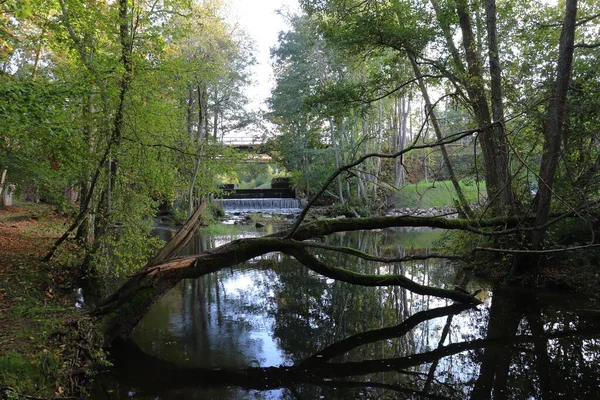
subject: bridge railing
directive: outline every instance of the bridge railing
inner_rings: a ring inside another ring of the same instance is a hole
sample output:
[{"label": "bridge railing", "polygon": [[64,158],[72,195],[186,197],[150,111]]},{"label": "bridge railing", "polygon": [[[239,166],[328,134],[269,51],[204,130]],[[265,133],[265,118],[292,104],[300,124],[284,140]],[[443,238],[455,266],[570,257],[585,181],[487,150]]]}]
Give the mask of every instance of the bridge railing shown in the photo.
[{"label": "bridge railing", "polygon": [[227,136],[222,138],[221,143],[225,145],[232,146],[259,146],[264,144],[263,138],[260,136],[252,136],[246,135],[244,136]]}]

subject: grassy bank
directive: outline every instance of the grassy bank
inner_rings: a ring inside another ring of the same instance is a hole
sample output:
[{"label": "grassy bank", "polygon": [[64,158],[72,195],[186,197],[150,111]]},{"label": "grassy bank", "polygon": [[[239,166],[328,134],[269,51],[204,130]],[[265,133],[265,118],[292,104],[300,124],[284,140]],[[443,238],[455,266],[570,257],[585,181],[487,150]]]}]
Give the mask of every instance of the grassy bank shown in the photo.
[{"label": "grassy bank", "polygon": [[[421,182],[404,186],[393,196],[393,201],[396,208],[421,208],[442,207],[448,205],[453,206],[455,201],[458,197],[451,182],[449,181],[440,181],[436,182]],[[485,194],[485,182],[479,182],[479,188],[475,181],[469,181],[461,181],[460,186],[465,196],[470,203],[477,203],[479,198]]]},{"label": "grassy bank", "polygon": [[52,263],[42,263],[40,259],[56,237],[64,231],[66,221],[55,213],[51,207],[37,204],[21,204],[0,211],[0,398],[7,399],[67,397],[80,394],[80,385],[90,373],[90,366],[104,356],[98,350],[92,325],[75,306],[74,298],[71,294],[72,281],[77,275],[79,263],[76,246],[68,243]]}]

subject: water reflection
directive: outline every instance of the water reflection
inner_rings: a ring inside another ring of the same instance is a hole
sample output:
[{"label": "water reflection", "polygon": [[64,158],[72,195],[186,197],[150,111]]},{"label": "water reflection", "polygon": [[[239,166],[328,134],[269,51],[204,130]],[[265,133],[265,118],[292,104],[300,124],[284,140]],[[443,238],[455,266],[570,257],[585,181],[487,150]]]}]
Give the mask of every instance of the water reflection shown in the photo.
[{"label": "water reflection", "polygon": [[[483,306],[468,308],[435,298],[415,295],[398,287],[362,288],[326,279],[306,269],[290,258],[276,254],[233,269],[223,270],[196,280],[183,282],[167,294],[139,324],[130,342],[122,343],[114,350],[115,364],[111,381],[98,386],[99,398],[223,398],[311,399],[320,398],[504,398],[513,399],[594,398],[600,387],[600,315],[595,304],[564,296],[536,296],[530,293],[501,289],[482,292]],[[402,246],[402,241],[424,242],[427,233],[430,242],[440,236],[438,232],[394,230],[370,234],[355,232],[334,236],[331,243],[387,257],[428,251],[413,245]],[[346,256],[324,252],[319,256],[334,265],[371,273],[402,273],[422,283],[443,287],[454,285],[454,270],[440,261],[397,263],[383,266],[365,262],[351,262]],[[206,249],[234,237],[202,235],[192,246],[192,252]],[[249,229],[244,235],[257,235]]]}]

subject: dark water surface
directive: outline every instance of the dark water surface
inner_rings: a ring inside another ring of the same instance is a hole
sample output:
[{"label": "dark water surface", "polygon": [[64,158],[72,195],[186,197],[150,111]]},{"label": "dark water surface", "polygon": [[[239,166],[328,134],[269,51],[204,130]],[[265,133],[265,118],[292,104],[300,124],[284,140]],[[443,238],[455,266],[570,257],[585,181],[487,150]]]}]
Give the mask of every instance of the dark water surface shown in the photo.
[{"label": "dark water surface", "polygon": [[[287,256],[273,254],[198,279],[181,282],[153,307],[137,327],[130,341],[118,344],[113,351],[114,365],[112,372],[99,379],[93,397],[120,399],[433,399],[497,398],[520,399],[600,399],[600,309],[594,302],[571,295],[555,295],[504,289],[490,290],[478,284],[471,283],[467,289],[484,288],[479,297],[485,304],[471,309],[432,297],[415,295],[401,288],[364,288],[337,282],[317,275]],[[342,234],[330,238],[329,244],[348,246],[385,257],[397,257],[409,254],[423,254],[443,234],[430,230],[388,230],[374,233],[359,232]],[[376,264],[322,252],[319,257],[332,265],[374,274],[400,273],[420,283],[441,287],[454,287],[457,277],[453,267],[440,261]],[[255,236],[266,232],[247,227],[232,226],[220,232],[202,232],[188,248],[190,254],[225,243],[235,238]],[[161,231],[167,239],[171,232]]]}]

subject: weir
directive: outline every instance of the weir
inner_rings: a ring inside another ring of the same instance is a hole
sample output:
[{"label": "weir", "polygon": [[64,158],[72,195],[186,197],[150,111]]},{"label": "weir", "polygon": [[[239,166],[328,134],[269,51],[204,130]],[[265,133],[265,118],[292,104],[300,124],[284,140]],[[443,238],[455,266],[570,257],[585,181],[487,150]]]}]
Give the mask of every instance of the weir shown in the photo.
[{"label": "weir", "polygon": [[214,200],[216,204],[221,204],[226,211],[270,211],[281,210],[287,212],[299,209],[300,207],[300,200],[293,198],[236,198],[234,199],[218,199]]}]

